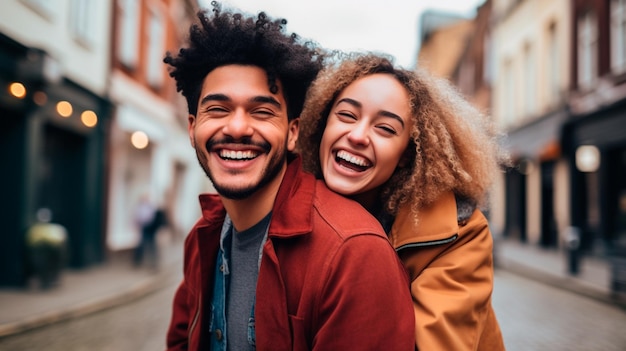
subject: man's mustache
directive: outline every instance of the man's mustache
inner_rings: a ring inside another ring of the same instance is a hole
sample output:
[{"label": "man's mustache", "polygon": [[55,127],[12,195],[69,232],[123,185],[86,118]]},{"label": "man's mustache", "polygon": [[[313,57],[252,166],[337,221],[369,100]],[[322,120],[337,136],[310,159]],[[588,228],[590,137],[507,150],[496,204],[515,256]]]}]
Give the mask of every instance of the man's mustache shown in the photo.
[{"label": "man's mustache", "polygon": [[247,137],[236,139],[232,137],[226,137],[219,139],[211,139],[207,141],[206,145],[206,149],[209,151],[218,145],[231,144],[247,145],[257,147],[262,149],[265,153],[269,153],[271,146],[268,142],[263,141],[261,142],[254,141],[249,137]]}]

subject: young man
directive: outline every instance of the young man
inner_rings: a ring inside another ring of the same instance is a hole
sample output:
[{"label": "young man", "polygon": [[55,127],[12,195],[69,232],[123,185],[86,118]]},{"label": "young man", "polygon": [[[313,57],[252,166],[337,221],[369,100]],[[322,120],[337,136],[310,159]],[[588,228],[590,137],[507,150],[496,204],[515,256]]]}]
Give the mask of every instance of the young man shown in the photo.
[{"label": "young man", "polygon": [[167,338],[168,350],[414,350],[414,320],[407,275],[377,221],[356,203],[333,193],[311,175],[302,172],[300,158],[292,154],[298,135],[298,122],[307,89],[322,66],[323,56],[312,43],[303,43],[295,36],[284,33],[285,20],[272,21],[262,12],[256,18],[219,10],[219,5],[214,5],[213,14],[199,13],[200,24],[191,27],[189,47],[180,50],[177,56],[168,55],[164,61],[172,67],[170,74],[188,102],[190,139],[202,167],[217,189],[218,195],[200,195],[202,217],[188,235],[185,245],[184,278],[174,297],[173,315]]}]

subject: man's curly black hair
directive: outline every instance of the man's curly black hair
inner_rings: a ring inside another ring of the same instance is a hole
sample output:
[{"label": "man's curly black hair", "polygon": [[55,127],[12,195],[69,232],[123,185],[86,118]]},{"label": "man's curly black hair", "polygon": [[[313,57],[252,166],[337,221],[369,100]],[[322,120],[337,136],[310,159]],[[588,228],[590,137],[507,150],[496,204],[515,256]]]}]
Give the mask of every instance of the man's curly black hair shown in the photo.
[{"label": "man's curly black hair", "polygon": [[206,76],[214,69],[221,66],[232,64],[252,65],[264,69],[268,76],[268,84],[272,93],[278,93],[277,79],[282,84],[284,97],[287,103],[287,112],[289,121],[300,116],[307,90],[323,66],[324,54],[313,41],[302,41],[298,35],[285,33],[286,19],[270,19],[264,12],[260,12],[255,18],[250,15],[228,11],[222,11],[221,6],[217,1],[212,1],[212,15],[206,10],[197,13],[200,23],[191,25],[189,35],[189,47],[180,49],[177,56],[167,53],[164,62],[171,66],[169,75],[176,80],[177,90],[186,98],[190,115],[196,115],[203,82]]}]

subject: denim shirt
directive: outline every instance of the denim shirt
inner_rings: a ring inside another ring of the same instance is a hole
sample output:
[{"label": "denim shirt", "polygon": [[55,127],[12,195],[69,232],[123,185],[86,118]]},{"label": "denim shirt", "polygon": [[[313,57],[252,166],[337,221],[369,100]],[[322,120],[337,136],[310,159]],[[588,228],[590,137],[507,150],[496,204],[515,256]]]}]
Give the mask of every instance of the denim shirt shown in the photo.
[{"label": "denim shirt", "polygon": [[[233,230],[232,221],[227,214],[222,229],[220,239],[220,249],[216,258],[215,280],[213,290],[213,298],[211,304],[211,318],[209,330],[210,334],[210,346],[212,351],[227,351],[226,303],[230,277],[229,264],[231,248],[231,237]],[[251,308],[248,326],[248,341],[250,345],[250,349],[255,349],[255,320],[254,313],[255,301],[253,301]],[[267,238],[267,229],[260,246],[259,257],[259,268],[261,263],[262,249]]]}]

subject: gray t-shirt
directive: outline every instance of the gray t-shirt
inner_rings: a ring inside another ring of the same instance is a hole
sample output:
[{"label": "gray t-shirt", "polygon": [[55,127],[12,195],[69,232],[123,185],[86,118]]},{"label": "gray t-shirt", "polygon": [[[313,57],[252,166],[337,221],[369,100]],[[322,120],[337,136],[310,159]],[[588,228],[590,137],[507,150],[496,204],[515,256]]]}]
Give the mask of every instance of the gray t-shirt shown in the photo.
[{"label": "gray t-shirt", "polygon": [[252,308],[255,296],[259,265],[260,250],[269,226],[271,213],[255,225],[243,232],[238,232],[233,228],[232,242],[230,256],[230,282],[227,305],[227,311],[228,349],[233,351],[248,350],[254,350],[248,340],[249,321],[252,316]]}]

